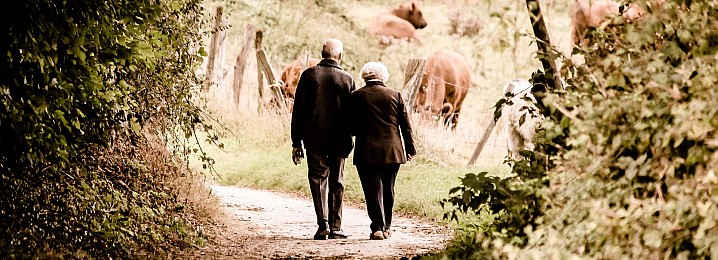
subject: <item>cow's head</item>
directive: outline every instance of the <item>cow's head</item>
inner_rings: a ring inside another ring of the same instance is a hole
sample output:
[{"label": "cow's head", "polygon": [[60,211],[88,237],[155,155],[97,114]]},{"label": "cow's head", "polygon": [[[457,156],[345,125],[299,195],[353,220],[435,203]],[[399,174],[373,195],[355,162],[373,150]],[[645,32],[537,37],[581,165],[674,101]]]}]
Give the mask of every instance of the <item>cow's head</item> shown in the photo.
[{"label": "cow's head", "polygon": [[423,16],[422,12],[419,8],[417,1],[412,0],[411,2],[406,4],[402,4],[392,10],[392,14],[409,22],[417,29],[421,29],[426,27],[427,23]]}]

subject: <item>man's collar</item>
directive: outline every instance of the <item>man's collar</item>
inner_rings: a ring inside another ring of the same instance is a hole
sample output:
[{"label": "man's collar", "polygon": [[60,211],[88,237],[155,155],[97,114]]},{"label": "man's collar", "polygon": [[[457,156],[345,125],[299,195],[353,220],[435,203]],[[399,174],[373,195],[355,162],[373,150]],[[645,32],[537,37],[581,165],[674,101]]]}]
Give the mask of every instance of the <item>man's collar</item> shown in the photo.
[{"label": "man's collar", "polygon": [[318,65],[328,66],[333,67],[335,67],[341,70],[343,69],[339,66],[339,62],[335,60],[327,58],[323,58]]}]

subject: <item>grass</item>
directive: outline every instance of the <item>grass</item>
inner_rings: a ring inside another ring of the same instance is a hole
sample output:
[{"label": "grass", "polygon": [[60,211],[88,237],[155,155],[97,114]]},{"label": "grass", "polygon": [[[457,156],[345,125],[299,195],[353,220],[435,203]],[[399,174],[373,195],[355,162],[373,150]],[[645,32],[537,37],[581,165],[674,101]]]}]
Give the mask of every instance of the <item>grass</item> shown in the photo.
[{"label": "grass", "polygon": [[[450,49],[465,55],[470,64],[473,84],[464,102],[461,117],[456,131],[441,129],[414,118],[413,122],[419,153],[415,160],[400,169],[396,187],[397,199],[396,211],[440,220],[444,211],[437,202],[448,197],[448,190],[459,184],[458,176],[485,171],[501,175],[509,174],[510,168],[502,163],[506,154],[505,137],[500,130],[504,122],[499,121],[475,166],[466,166],[467,162],[492,116],[492,107],[501,96],[504,84],[516,78],[529,78],[541,65],[535,57],[536,47],[531,44],[531,29],[524,1],[461,0],[421,1],[421,7],[429,26],[417,32],[423,44],[403,43],[384,48],[378,46],[375,39],[366,33],[366,26],[377,13],[406,1],[351,1],[329,0],[307,2],[275,0],[251,1],[206,1],[207,13],[213,12],[215,6],[224,5],[228,26],[223,67],[227,72],[223,80],[207,94],[210,109],[233,134],[227,134],[221,141],[227,146],[224,150],[208,147],[203,148],[216,160],[217,182],[223,185],[237,185],[309,195],[306,165],[294,166],[291,160],[288,122],[290,116],[258,111],[268,97],[258,97],[256,65],[252,55],[244,75],[244,87],[239,105],[231,102],[234,63],[241,47],[245,24],[250,23],[264,30],[264,46],[277,76],[282,67],[306,51],[317,57],[321,43],[325,38],[338,38],[345,42],[345,56],[342,67],[357,79],[359,68],[368,61],[383,61],[390,71],[389,85],[397,89],[402,86],[404,69],[409,58],[423,58],[436,49]],[[567,2],[542,1],[546,22],[554,44],[565,53],[569,52],[570,22]],[[485,24],[477,35],[469,37],[449,36],[450,22],[448,15],[460,9],[465,15],[476,16]],[[351,156],[347,161],[345,171],[346,199],[353,202],[363,203],[363,196]]]}]

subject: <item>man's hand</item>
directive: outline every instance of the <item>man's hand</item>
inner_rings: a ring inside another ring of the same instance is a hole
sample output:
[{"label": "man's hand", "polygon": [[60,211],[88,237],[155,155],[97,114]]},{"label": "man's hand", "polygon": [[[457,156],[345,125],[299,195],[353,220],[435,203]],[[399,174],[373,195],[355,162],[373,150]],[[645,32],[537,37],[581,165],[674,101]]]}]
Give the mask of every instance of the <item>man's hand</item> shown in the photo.
[{"label": "man's hand", "polygon": [[408,154],[407,155],[407,160],[408,162],[412,161],[414,155]]},{"label": "man's hand", "polygon": [[301,162],[304,157],[304,152],[302,148],[298,148],[294,147],[292,150],[292,158],[295,165],[301,164]]}]

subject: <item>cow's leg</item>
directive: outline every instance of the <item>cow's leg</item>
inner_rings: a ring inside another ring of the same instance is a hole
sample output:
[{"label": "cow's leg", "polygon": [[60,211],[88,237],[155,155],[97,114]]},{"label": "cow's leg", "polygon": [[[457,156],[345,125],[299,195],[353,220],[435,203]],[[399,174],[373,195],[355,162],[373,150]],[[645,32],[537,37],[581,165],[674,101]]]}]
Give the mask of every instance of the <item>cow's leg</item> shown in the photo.
[{"label": "cow's leg", "polygon": [[430,81],[432,85],[432,90],[433,92],[431,96],[433,98],[430,102],[431,106],[431,112],[432,116],[437,122],[440,124],[444,123],[440,120],[444,118],[442,111],[444,107],[445,88],[444,87],[445,83],[443,79],[433,75],[431,75],[432,79]]},{"label": "cow's leg", "polygon": [[460,112],[456,111],[450,115],[450,121],[447,121],[447,124],[450,125],[452,130],[455,130],[457,126],[458,122],[459,113]]}]

